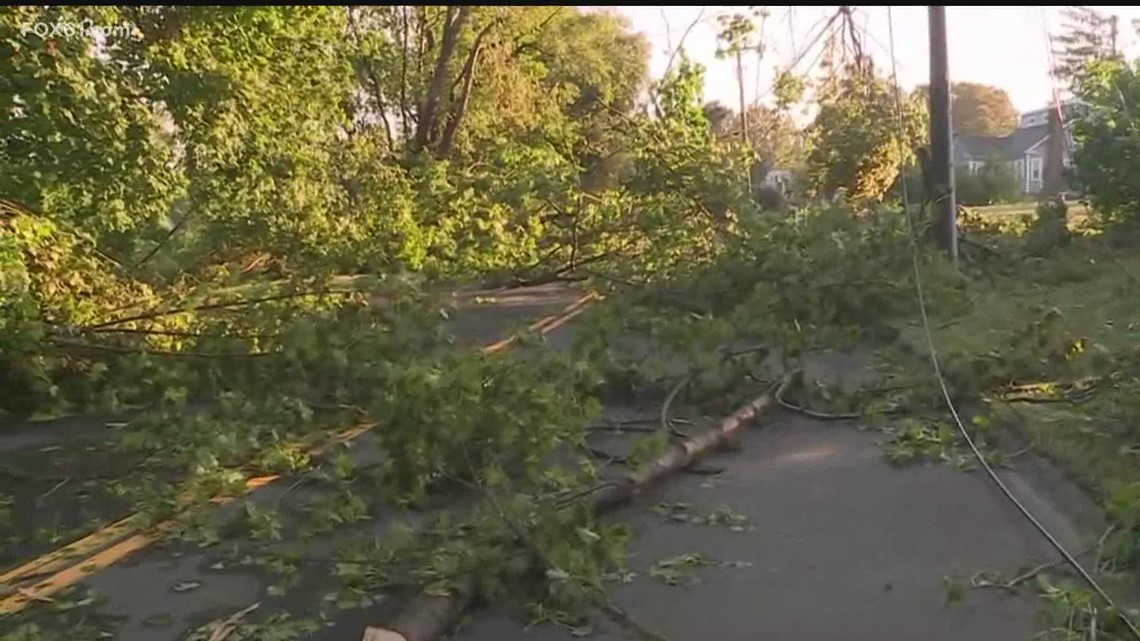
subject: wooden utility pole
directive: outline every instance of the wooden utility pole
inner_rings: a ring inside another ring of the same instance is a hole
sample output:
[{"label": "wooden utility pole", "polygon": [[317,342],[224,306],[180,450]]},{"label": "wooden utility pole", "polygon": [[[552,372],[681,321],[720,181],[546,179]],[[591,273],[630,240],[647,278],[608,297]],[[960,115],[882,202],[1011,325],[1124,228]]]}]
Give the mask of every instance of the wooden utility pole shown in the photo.
[{"label": "wooden utility pole", "polygon": [[932,229],[935,240],[949,253],[953,262],[957,265],[958,251],[952,143],[951,90],[948,69],[945,6],[928,6],[930,59],[929,100],[931,151],[930,165],[932,193],[928,195],[932,209]]},{"label": "wooden utility pole", "polygon": [[750,144],[748,130],[748,118],[743,81],[742,48],[738,46],[735,52],[739,97],[741,137],[744,149],[748,150],[751,161],[747,173],[747,184],[750,195],[754,193],[753,175],[753,166],[755,159]]},{"label": "wooden utility pole", "polygon": [[1118,51],[1117,47],[1118,35],[1118,21],[1119,15],[1113,14],[1110,19],[1111,23],[1111,37],[1110,41],[1111,53],[1114,58],[1117,56]]},{"label": "wooden utility pole", "polygon": [[1041,199],[1046,200],[1059,195],[1067,189],[1066,181],[1064,173],[1064,156],[1067,144],[1062,111],[1063,106],[1056,98],[1049,113],[1046,144]]}]

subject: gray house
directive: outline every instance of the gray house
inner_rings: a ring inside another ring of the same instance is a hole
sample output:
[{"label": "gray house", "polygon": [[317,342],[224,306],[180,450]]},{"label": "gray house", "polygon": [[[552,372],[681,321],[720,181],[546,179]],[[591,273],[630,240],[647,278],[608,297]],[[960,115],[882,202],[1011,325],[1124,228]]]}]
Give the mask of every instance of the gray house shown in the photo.
[{"label": "gray house", "polygon": [[[1024,194],[1036,194],[1042,189],[1049,128],[1048,119],[1051,106],[1021,114],[1018,129],[1003,137],[976,136],[964,134],[955,136],[953,148],[956,172],[976,173],[989,162],[996,161],[1010,164]],[[1082,101],[1072,100],[1064,103],[1063,108],[1066,139],[1064,147],[1063,163],[1067,169],[1071,162],[1071,151],[1074,146],[1071,130],[1072,118],[1080,117],[1089,106]]]}]

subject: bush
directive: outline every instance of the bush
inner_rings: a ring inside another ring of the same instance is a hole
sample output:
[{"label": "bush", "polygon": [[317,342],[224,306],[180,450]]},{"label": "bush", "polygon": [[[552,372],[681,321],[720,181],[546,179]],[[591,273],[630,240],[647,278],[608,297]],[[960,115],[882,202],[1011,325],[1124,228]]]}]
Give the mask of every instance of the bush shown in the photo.
[{"label": "bush", "polygon": [[1074,122],[1074,136],[1078,145],[1073,157],[1076,180],[1091,197],[1094,212],[1107,222],[1119,223],[1140,220],[1140,192],[1137,188],[1135,178],[1140,170],[1140,137],[1136,136],[1137,117],[1127,105],[1134,105],[1140,96],[1140,82],[1135,63],[1130,64],[1115,60],[1104,60],[1088,64],[1086,76],[1076,90],[1077,95],[1090,104],[1090,114]]},{"label": "bush", "polygon": [[956,171],[955,178],[956,196],[958,203],[968,206],[980,206],[1007,203],[1018,199],[1021,194],[1016,174],[1006,163],[990,161],[986,163],[979,172],[971,174],[965,171]]},{"label": "bush", "polygon": [[1071,235],[1067,226],[1067,207],[1061,198],[1053,198],[1039,204],[1036,210],[1036,217],[1026,236],[1026,252],[1032,256],[1044,256],[1056,247],[1066,245],[1071,241]]}]

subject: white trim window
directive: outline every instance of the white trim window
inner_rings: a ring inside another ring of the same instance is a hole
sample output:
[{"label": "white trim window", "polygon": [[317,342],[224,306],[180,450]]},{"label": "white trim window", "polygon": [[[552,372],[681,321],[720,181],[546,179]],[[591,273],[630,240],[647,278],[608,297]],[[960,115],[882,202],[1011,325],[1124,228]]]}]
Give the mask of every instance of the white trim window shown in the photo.
[{"label": "white trim window", "polygon": [[1042,159],[1035,157],[1029,159],[1029,171],[1030,173],[1029,178],[1031,182],[1040,182],[1042,179]]}]

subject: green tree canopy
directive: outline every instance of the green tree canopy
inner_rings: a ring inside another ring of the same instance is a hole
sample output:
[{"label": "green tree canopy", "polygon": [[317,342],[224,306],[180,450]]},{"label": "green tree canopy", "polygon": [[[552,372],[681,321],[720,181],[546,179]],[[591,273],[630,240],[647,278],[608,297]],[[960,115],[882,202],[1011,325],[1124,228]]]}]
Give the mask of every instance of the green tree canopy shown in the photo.
[{"label": "green tree canopy", "polygon": [[1056,59],[1054,71],[1058,78],[1069,83],[1075,90],[1086,78],[1087,65],[1091,62],[1108,59],[1119,59],[1118,36],[1118,16],[1105,14],[1086,6],[1068,6],[1063,11],[1064,21],[1061,31],[1051,37]]},{"label": "green tree canopy", "polygon": [[913,97],[903,98],[901,130],[894,85],[871,70],[852,70],[834,80],[822,97],[818,115],[808,130],[808,152],[805,164],[807,184],[818,194],[829,197],[841,191],[852,201],[880,200],[895,183],[903,166],[912,161],[914,150],[926,137],[926,120],[924,105]]},{"label": "green tree canopy", "polygon": [[1076,181],[1091,195],[1095,211],[1111,220],[1140,220],[1140,191],[1134,178],[1140,173],[1140,120],[1132,105],[1140,104],[1140,70],[1136,62],[1129,64],[1113,58],[1090,62],[1083,72],[1083,79],[1078,88],[1078,96],[1090,105],[1090,113],[1074,121],[1073,127],[1077,148],[1073,155]]},{"label": "green tree canopy", "polygon": [[[983,84],[968,82],[954,82],[951,89],[953,126],[956,133],[983,136],[1005,136],[1017,128],[1019,120],[1019,115],[1008,94],[1004,89]],[[929,100],[929,89],[927,85],[919,85],[914,92],[915,99],[927,104]]]}]

